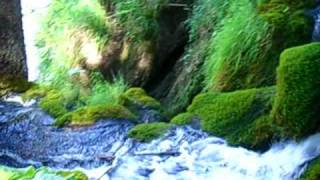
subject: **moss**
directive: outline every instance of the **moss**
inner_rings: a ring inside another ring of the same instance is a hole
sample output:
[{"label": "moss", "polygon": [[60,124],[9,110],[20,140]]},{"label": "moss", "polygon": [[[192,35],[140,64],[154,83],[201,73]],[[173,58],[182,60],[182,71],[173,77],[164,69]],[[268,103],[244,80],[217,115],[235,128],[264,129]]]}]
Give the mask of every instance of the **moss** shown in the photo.
[{"label": "moss", "polygon": [[161,136],[164,135],[171,126],[170,124],[160,122],[160,123],[141,124],[138,125],[129,131],[128,136],[142,142],[148,142]]},{"label": "moss", "polygon": [[62,116],[68,112],[66,108],[65,109],[65,104],[63,96],[60,92],[53,90],[50,91],[46,93],[48,94],[43,98],[41,100],[39,104],[40,107],[49,114],[55,118]]},{"label": "moss", "polygon": [[83,172],[79,171],[58,171],[57,174],[67,178],[67,179],[70,178],[74,180],[87,180],[89,179]]},{"label": "moss", "polygon": [[259,150],[268,150],[268,149],[272,144],[272,142],[279,139],[279,134],[283,134],[282,129],[274,124],[273,123],[272,119],[269,114],[262,116],[258,118],[252,123],[248,126],[248,130],[247,131],[243,131],[240,136],[241,138],[241,144],[252,149]]},{"label": "moss", "polygon": [[276,123],[285,129],[286,134],[284,135],[291,137],[301,137],[313,133],[319,125],[320,93],[319,87],[320,85],[320,43],[313,43],[306,45],[292,48],[284,51],[281,56],[280,65],[278,68],[277,83],[277,93],[272,111],[272,115]]},{"label": "moss", "polygon": [[126,108],[120,105],[99,105],[97,106],[90,106],[81,108],[73,112],[68,113],[61,117],[56,120],[55,125],[58,126],[62,126],[68,124],[77,126],[94,124],[93,123],[100,119],[108,118],[117,119],[129,119],[133,120],[137,117],[133,114]]},{"label": "moss", "polygon": [[224,137],[232,144],[250,146],[255,145],[251,142],[247,142],[248,136],[253,133],[249,133],[249,128],[253,128],[256,120],[270,112],[274,93],[275,95],[275,87],[269,87],[267,88],[253,89],[237,91],[229,93],[206,93],[198,95],[193,101],[193,102],[188,108],[188,112],[193,113],[200,117],[202,129],[212,134]]},{"label": "moss", "polygon": [[309,164],[308,168],[305,171],[299,179],[302,180],[319,180],[320,178],[320,157],[318,158]]},{"label": "moss", "polygon": [[179,125],[186,125],[192,123],[192,121],[194,117],[195,116],[191,113],[187,113],[189,112],[185,113],[182,113],[176,116],[170,121],[172,124]]},{"label": "moss", "polygon": [[35,84],[25,92],[22,94],[22,98],[25,102],[26,101],[36,98],[42,98],[46,96],[50,90],[50,88],[49,87],[41,86]]},{"label": "moss", "polygon": [[148,108],[160,110],[161,106],[160,102],[149,96],[146,93],[143,89],[139,88],[130,88],[130,89],[120,96],[120,103],[130,109],[135,109],[135,110],[140,107],[146,107]]},{"label": "moss", "polygon": [[26,78],[21,77],[7,76],[0,76],[0,97],[5,95],[11,92],[21,93],[24,92],[29,89],[32,85],[32,83],[28,82]]},{"label": "moss", "polygon": [[18,168],[20,169],[15,168],[11,168],[3,166],[0,166],[0,178],[6,180],[12,180],[23,179],[27,180],[32,179],[50,179],[75,180],[88,180],[88,177],[83,173],[79,171],[54,171],[49,169],[45,167],[40,167],[42,168],[37,169],[31,166],[26,168]]},{"label": "moss", "polygon": [[308,18],[305,13],[305,8],[311,8],[314,3],[310,1],[314,0],[299,1],[277,0],[272,0],[267,3],[265,3],[259,7],[260,11],[260,15],[271,25],[273,30],[272,35],[272,51],[269,55],[277,55],[273,57],[278,58],[281,52],[286,48],[294,46],[303,44],[310,41],[313,28],[313,24],[311,18]]}]

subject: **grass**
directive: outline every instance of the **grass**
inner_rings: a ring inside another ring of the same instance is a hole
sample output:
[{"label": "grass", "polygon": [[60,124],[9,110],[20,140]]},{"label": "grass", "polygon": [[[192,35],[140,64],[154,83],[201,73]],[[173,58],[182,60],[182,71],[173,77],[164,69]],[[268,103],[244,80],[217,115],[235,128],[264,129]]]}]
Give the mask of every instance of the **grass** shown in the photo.
[{"label": "grass", "polygon": [[159,15],[160,11],[164,5],[168,3],[168,0],[155,0],[151,1],[141,0],[117,0],[113,1],[115,6],[115,15],[119,23],[126,31],[128,37],[134,41],[147,40],[154,38],[157,33],[158,26],[157,19]]},{"label": "grass", "polygon": [[212,35],[209,46],[207,59],[205,61],[203,70],[205,74],[205,84],[207,89],[212,89],[220,91],[229,91],[244,88],[250,81],[247,70],[254,64],[258,64],[260,59],[264,60],[263,57],[264,53],[268,50],[268,46],[270,37],[268,23],[258,16],[255,6],[248,0],[239,0],[237,1],[231,1],[227,10],[227,15],[218,23],[218,27]]}]

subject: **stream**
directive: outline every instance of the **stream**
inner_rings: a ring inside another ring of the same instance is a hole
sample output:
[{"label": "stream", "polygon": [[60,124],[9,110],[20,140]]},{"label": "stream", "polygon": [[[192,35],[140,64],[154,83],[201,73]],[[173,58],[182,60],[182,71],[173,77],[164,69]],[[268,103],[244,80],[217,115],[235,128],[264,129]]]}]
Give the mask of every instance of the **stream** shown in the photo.
[{"label": "stream", "polygon": [[[53,126],[54,119],[49,116],[38,107],[36,102],[23,103],[18,95],[0,101],[0,164],[15,167],[25,167],[31,165],[36,167],[45,166],[58,170],[71,170],[78,169],[83,171],[92,179],[166,180],[203,180],[212,179],[237,180],[241,179],[252,180],[290,180],[297,179],[305,169],[310,161],[320,155],[320,134],[316,134],[298,143],[293,141],[279,142],[274,144],[271,149],[264,153],[254,152],[241,147],[229,146],[225,140],[218,137],[210,136],[201,130],[186,126],[171,128],[166,135],[149,143],[140,143],[127,137],[128,130],[134,126],[129,120],[104,119],[90,127],[72,128],[57,128]],[[39,17],[44,14],[50,1],[36,0],[22,0],[22,5],[24,17],[24,28],[29,70],[29,80],[37,80],[39,60],[34,43],[36,31],[38,30]],[[320,40],[320,7],[311,12],[316,22],[313,36],[314,41]]]},{"label": "stream", "polygon": [[271,149],[262,154],[239,147],[232,147],[223,139],[211,136],[201,131],[188,126],[174,127],[164,136],[149,143],[139,143],[127,137],[127,132],[133,125],[130,121],[109,119],[102,120],[90,127],[73,128],[55,128],[52,124],[54,120],[44,112],[40,110],[35,102],[22,103],[19,96],[15,96],[0,102],[0,164],[15,167],[25,167],[31,165],[36,167],[47,166],[53,169],[83,170],[91,179],[135,179],[139,180],[149,179],[153,180],[166,179],[196,180],[215,179],[237,180],[242,179],[251,180],[290,180],[298,178],[311,160],[320,155],[320,134],[313,135],[299,143],[290,141],[274,144]]}]

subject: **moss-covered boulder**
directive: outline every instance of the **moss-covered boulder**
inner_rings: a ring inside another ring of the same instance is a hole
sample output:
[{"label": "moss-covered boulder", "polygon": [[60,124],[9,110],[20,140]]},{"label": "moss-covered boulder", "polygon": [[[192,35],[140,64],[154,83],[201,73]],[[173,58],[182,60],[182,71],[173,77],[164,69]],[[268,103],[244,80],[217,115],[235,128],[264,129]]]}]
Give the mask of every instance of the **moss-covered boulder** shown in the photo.
[{"label": "moss-covered boulder", "polygon": [[280,126],[284,128],[285,135],[291,137],[299,137],[311,134],[319,127],[320,117],[320,43],[314,43],[306,45],[292,48],[286,50],[282,53],[280,65],[278,69],[277,82],[277,92],[272,112],[272,115],[276,123]]},{"label": "moss-covered boulder", "polygon": [[[255,130],[265,131],[264,129],[256,126],[262,124],[267,125],[268,124],[267,118],[261,118],[270,112],[275,92],[275,87],[269,87],[267,88],[243,90],[227,93],[206,93],[198,95],[193,101],[193,102],[188,108],[188,112],[198,116],[201,120],[201,125],[202,129],[209,133],[226,138],[229,143],[236,145],[241,145],[253,148],[264,145],[262,144],[271,140],[260,137],[254,137],[260,133],[256,133]],[[252,141],[252,139],[258,139],[260,138],[264,141]],[[272,135],[266,135],[261,132],[264,136],[272,137]],[[263,133],[270,134],[265,132]]]},{"label": "moss-covered boulder", "polygon": [[61,126],[66,125],[77,126],[90,125],[101,119],[124,119],[135,120],[136,116],[123,106],[119,105],[110,105],[106,104],[108,105],[103,105],[91,106],[80,108],[72,112],[67,113],[56,120],[55,125],[60,127]]},{"label": "moss-covered boulder", "polygon": [[160,110],[161,106],[160,102],[148,95],[147,94],[142,88],[130,88],[130,89],[120,96],[120,103],[125,106],[136,111],[137,110],[141,108],[146,108]]},{"label": "moss-covered boulder", "polygon": [[185,113],[183,113],[179,114],[171,119],[170,123],[177,125],[185,125],[190,124],[192,123],[195,116],[194,114],[187,112]]},{"label": "moss-covered boulder", "polygon": [[159,123],[141,124],[138,125],[133,128],[129,131],[128,136],[141,142],[149,142],[154,139],[158,138],[165,134],[167,131],[171,126],[172,125],[165,123],[161,122]]},{"label": "moss-covered boulder", "polygon": [[281,52],[286,48],[303,44],[310,42],[311,37],[312,33],[313,27],[312,19],[306,15],[305,10],[308,8],[315,8],[315,0],[307,0],[303,1],[297,0],[270,0],[260,6],[259,7],[260,14],[272,27],[272,52],[269,52],[270,55],[274,56],[274,58],[278,58]]},{"label": "moss-covered boulder", "polygon": [[37,84],[33,84],[27,91],[22,94],[22,98],[24,101],[28,101],[32,99],[41,98],[45,97],[52,89],[52,88],[45,86],[41,86]]},{"label": "moss-covered boulder", "polygon": [[40,100],[39,106],[45,111],[49,114],[55,118],[60,117],[67,113],[68,111],[66,108],[65,103],[66,103],[62,93],[58,91],[54,90],[50,90],[52,91],[47,92],[46,96]]},{"label": "moss-covered boulder", "polygon": [[22,77],[22,78],[10,76],[0,76],[0,97],[5,95],[11,92],[21,93],[27,91],[32,85],[33,84],[29,82],[26,80],[27,79]]},{"label": "moss-covered boulder", "polygon": [[320,157],[316,159],[311,162],[308,166],[308,167],[303,174],[299,179],[302,180],[319,180],[320,178]]},{"label": "moss-covered boulder", "polygon": [[4,166],[0,166],[0,179],[3,180],[11,180],[26,179],[24,180],[31,179],[50,179],[75,180],[88,180],[88,177],[83,173],[79,171],[54,171],[44,167],[37,169],[33,167],[24,168],[20,169],[6,167]]}]

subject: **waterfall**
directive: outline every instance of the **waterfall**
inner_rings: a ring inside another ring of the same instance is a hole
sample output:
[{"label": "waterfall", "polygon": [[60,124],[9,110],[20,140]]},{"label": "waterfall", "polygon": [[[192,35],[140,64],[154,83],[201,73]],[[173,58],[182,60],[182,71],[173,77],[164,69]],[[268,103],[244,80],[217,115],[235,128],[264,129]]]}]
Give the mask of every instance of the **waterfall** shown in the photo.
[{"label": "waterfall", "polygon": [[50,3],[50,0],[21,0],[22,13],[23,17],[23,26],[25,43],[27,59],[29,81],[36,81],[39,75],[39,70],[40,58],[37,49],[35,45],[36,35],[38,31],[39,31],[41,18],[46,14],[47,8]]}]

